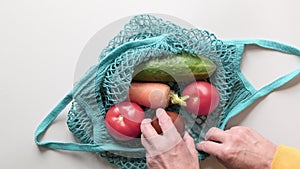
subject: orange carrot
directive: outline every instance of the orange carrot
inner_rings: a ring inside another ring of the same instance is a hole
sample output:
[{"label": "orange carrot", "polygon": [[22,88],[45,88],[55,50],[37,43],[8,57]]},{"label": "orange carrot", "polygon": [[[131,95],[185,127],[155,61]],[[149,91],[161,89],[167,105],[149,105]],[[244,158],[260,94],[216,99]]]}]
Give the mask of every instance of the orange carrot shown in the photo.
[{"label": "orange carrot", "polygon": [[129,91],[128,96],[128,100],[129,100],[143,106],[150,108],[166,108],[169,104],[170,100],[172,103],[179,104],[178,101],[181,102],[182,100],[185,104],[184,99],[185,98],[179,98],[178,95],[173,92],[168,85],[162,83],[146,82],[132,82]]}]

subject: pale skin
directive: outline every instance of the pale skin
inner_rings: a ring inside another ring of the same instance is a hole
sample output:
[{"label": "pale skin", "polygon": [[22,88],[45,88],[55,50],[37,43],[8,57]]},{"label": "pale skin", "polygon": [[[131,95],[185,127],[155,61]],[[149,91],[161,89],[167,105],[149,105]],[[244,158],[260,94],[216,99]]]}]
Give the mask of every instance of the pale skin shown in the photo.
[{"label": "pale skin", "polygon": [[231,128],[225,131],[214,127],[209,130],[206,134],[205,140],[195,145],[193,140],[187,131],[182,139],[171,121],[163,109],[159,109],[157,112],[159,120],[161,119],[160,125],[163,131],[163,135],[158,135],[153,127],[151,126],[150,119],[145,119],[142,123],[141,127],[142,133],[142,143],[147,151],[147,160],[148,168],[154,168],[158,169],[162,168],[166,169],[170,168],[174,169],[181,168],[185,168],[200,169],[199,165],[197,149],[208,153],[217,158],[219,162],[229,169],[270,169],[271,163],[276,150],[277,146],[259,134],[251,128],[239,126]]},{"label": "pale skin", "polygon": [[207,132],[205,140],[197,144],[197,148],[214,156],[228,169],[270,169],[272,160],[276,150],[277,146],[265,138],[249,127],[237,126],[224,131],[220,129],[216,128],[212,128]]},{"label": "pale skin", "polygon": [[186,132],[183,138],[180,136],[170,118],[163,109],[158,109],[156,113],[163,133],[162,135],[157,134],[156,130],[152,127],[151,123],[151,119],[146,119],[142,122],[141,127],[142,134],[141,139],[142,143],[147,151],[146,155],[147,161],[147,165],[149,169],[153,168],[158,169],[181,169],[185,168],[194,169],[198,169],[199,167],[198,154],[194,142],[193,138]]}]

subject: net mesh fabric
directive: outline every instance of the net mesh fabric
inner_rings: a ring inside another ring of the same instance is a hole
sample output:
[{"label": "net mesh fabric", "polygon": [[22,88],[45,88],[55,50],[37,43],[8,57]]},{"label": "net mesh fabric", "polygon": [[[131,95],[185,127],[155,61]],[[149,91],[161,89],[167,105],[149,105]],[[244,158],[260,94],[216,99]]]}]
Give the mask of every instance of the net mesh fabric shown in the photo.
[{"label": "net mesh fabric", "polygon": [[[194,117],[178,106],[168,107],[173,110],[181,114],[186,123],[186,129],[196,142],[202,141],[208,129],[214,126],[219,126],[226,115],[236,103],[249,96],[250,92],[246,90],[243,83],[238,77],[239,65],[239,56],[237,55],[235,46],[225,44],[207,31],[196,29],[185,29],[171,22],[156,17],[151,15],[140,15],[132,18],[124,27],[109,43],[105,49],[101,52],[98,63],[87,71],[86,75],[75,84],[74,102],[70,111],[69,111],[67,124],[71,132],[82,142],[102,145],[105,147],[108,143],[108,149],[115,145],[122,147],[122,151],[110,151],[98,152],[99,155],[118,167],[126,169],[133,168],[147,168],[144,151],[136,152],[129,151],[133,147],[143,147],[138,139],[125,143],[121,143],[113,139],[106,131],[104,120],[106,111],[113,105],[122,101],[126,98],[133,74],[135,66],[152,58],[178,53],[184,51],[205,56],[211,59],[217,66],[216,72],[208,79],[218,90],[220,94],[220,103],[218,107],[214,112],[207,116],[202,116]],[[161,37],[155,43],[126,47],[126,44],[156,37]],[[170,83],[171,89],[178,90],[185,84]],[[204,159],[206,155],[199,152],[199,159]],[[115,52],[120,48],[124,48],[119,52]]]}]

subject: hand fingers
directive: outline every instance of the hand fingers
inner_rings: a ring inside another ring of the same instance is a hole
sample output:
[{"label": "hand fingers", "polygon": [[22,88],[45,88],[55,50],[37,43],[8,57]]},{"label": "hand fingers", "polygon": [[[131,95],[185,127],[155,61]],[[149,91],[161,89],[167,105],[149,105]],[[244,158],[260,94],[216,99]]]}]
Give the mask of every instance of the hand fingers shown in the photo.
[{"label": "hand fingers", "polygon": [[142,122],[140,128],[141,126],[141,131],[145,138],[149,138],[158,136],[157,132],[156,131],[151,124],[151,121],[153,120],[149,119],[144,119]]},{"label": "hand fingers", "polygon": [[146,149],[147,153],[147,154],[145,155],[150,156],[157,154],[157,144],[160,144],[161,140],[161,138],[160,137],[152,126],[151,123],[151,119],[145,119],[142,121],[141,128],[142,133],[141,136],[141,142],[145,149]]},{"label": "hand fingers", "polygon": [[220,129],[215,127],[211,127],[213,128],[210,128],[206,134],[205,139],[207,141],[213,141],[220,142],[224,142],[226,138],[228,135],[229,134]]},{"label": "hand fingers", "polygon": [[220,152],[222,149],[222,144],[211,141],[203,141],[197,144],[197,149],[201,151],[203,151],[214,156],[217,156],[218,152]]},{"label": "hand fingers", "polygon": [[170,117],[169,117],[164,109],[158,108],[156,111],[156,115],[158,119],[160,127],[161,127],[163,133],[168,133],[166,132],[172,129],[176,129]]},{"label": "hand fingers", "polygon": [[143,134],[142,133],[141,138],[141,142],[144,147],[148,153],[151,152],[152,148],[151,142],[150,144]]},{"label": "hand fingers", "polygon": [[196,151],[196,147],[194,141],[194,139],[187,133],[189,132],[185,132],[183,139],[183,140],[185,143],[190,152],[196,156],[198,156],[198,152]]},{"label": "hand fingers", "polygon": [[160,141],[161,143],[160,137],[145,138],[145,137],[142,133],[141,138],[141,142],[144,147],[145,148],[147,153],[146,152],[146,156],[154,156],[160,154],[162,150],[161,151],[160,145]]},{"label": "hand fingers", "polygon": [[228,138],[228,133],[218,128],[214,127],[211,127],[206,134],[205,139],[205,141],[203,141],[197,144],[197,149],[198,149],[214,156],[217,156],[218,152],[220,152],[222,149],[222,144],[225,140],[227,136]]}]

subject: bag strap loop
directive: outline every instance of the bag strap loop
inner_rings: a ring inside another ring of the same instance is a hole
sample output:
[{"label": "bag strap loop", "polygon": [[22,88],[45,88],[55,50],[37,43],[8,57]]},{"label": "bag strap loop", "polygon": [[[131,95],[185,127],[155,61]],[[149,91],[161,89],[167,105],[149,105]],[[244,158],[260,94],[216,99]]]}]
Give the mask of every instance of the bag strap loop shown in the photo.
[{"label": "bag strap loop", "polygon": [[[278,88],[284,85],[293,79],[297,77],[300,73],[300,68],[282,76],[263,87],[258,90],[256,90],[252,96],[246,100],[243,101],[238,105],[229,113],[220,127],[220,128],[224,129],[228,121],[233,117],[242,111],[253,103],[258,99],[262,97],[267,95]],[[295,55],[300,57],[300,50],[294,47],[288,45],[273,41],[265,40],[261,40],[257,39],[259,40],[236,40],[224,41],[224,42],[237,45],[242,45],[244,48],[244,45],[255,45],[268,49],[279,51],[284,53],[289,54]]]},{"label": "bag strap loop", "polygon": [[100,146],[92,144],[69,143],[59,142],[41,142],[39,139],[40,137],[47,129],[57,117],[66,107],[73,99],[72,92],[71,90],[57,105],[44,119],[37,128],[34,135],[34,139],[36,144],[40,146],[49,148],[54,149],[68,150],[79,151],[95,151],[100,152],[104,151]]},{"label": "bag strap loop", "polygon": [[[45,133],[47,129],[57,117],[66,107],[73,99],[72,92],[71,90],[57,105],[44,119],[37,128],[35,132],[34,137],[35,143],[39,146],[54,149],[64,150],[77,151],[95,152],[116,151],[114,150],[123,151],[129,151],[125,148],[127,147],[123,147],[120,145],[110,144],[106,143],[105,145],[91,144],[78,143],[70,142],[52,142],[54,141],[41,142],[40,139],[41,134]],[[137,147],[138,148],[133,148],[129,150],[131,151],[133,152],[138,151],[146,151],[144,150],[146,149]]]}]

